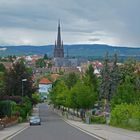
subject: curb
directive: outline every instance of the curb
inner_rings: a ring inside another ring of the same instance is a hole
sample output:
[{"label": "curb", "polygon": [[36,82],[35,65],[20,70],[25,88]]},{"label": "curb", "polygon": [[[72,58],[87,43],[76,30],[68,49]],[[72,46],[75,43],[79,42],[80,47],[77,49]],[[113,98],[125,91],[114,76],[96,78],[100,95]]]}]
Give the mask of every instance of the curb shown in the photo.
[{"label": "curb", "polygon": [[94,133],[88,131],[78,126],[71,123],[67,120],[63,118],[64,121],[71,126],[72,126],[86,133],[87,134],[88,134],[100,140],[106,140],[106,139]]},{"label": "curb", "polygon": [[18,134],[29,127],[30,126],[24,126],[24,127],[20,129],[8,136],[2,139],[3,140],[10,140],[10,139]]},{"label": "curb", "polygon": [[107,139],[96,134],[88,131],[82,128],[80,128],[80,127],[69,122],[68,120],[58,113],[54,111],[54,112],[60,116],[63,120],[64,121],[71,126],[73,126],[73,127],[78,129],[87,134],[100,140],[107,140]]}]

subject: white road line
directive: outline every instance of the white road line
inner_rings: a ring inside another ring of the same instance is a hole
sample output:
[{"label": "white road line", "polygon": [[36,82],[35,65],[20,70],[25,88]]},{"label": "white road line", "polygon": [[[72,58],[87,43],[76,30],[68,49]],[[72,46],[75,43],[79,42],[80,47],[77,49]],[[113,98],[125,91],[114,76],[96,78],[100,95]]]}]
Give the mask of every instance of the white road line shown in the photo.
[{"label": "white road line", "polygon": [[30,127],[28,126],[27,126],[22,129],[18,131],[13,134],[12,134],[6,138],[2,140],[10,140],[11,139],[26,129]]},{"label": "white road line", "polygon": [[63,119],[66,123],[75,128],[78,129],[83,132],[93,137],[98,139],[99,140],[105,140],[105,139],[100,137],[95,134],[89,132],[79,127],[72,124],[68,122],[64,119]]}]

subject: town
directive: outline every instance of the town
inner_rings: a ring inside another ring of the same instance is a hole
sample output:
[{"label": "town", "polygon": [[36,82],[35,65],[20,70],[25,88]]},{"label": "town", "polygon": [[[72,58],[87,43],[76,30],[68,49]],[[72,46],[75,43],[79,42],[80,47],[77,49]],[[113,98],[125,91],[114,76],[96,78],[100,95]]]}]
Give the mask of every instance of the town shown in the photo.
[{"label": "town", "polygon": [[[43,1],[22,2],[16,0],[12,3],[0,2],[0,7],[8,8],[11,12],[6,12],[6,15],[2,16],[5,12],[0,10],[0,16],[2,19],[0,22],[0,108],[0,140],[78,140],[140,140],[140,55],[138,34],[134,26],[134,31],[131,30],[132,25],[131,21],[136,22],[134,16],[130,21],[130,14],[129,10],[135,5],[135,9],[139,9],[136,3],[124,3],[119,0],[115,3],[107,2],[91,2],[90,0],[78,2],[75,1],[66,3],[62,0],[61,2]],[[34,47],[44,46],[50,44],[48,51],[43,50],[38,53],[36,51],[29,49],[29,53],[22,51],[22,47],[27,48],[31,45],[35,45]],[[78,44],[78,52],[70,51],[71,44]],[[12,52],[12,45],[21,48]],[[92,48],[91,54],[86,54],[93,46],[99,49]],[[54,30],[54,21],[57,24],[55,32]],[[91,47],[86,50],[86,43]],[[60,20],[56,15],[65,18]],[[114,46],[120,45],[121,50]],[[134,44],[137,48],[131,48]],[[130,46],[125,48],[123,45]],[[20,13],[22,7],[24,10]],[[53,37],[53,46],[51,43]],[[26,14],[26,19],[23,18]],[[129,52],[126,51],[129,47]],[[97,52],[100,56],[96,55]]]}]

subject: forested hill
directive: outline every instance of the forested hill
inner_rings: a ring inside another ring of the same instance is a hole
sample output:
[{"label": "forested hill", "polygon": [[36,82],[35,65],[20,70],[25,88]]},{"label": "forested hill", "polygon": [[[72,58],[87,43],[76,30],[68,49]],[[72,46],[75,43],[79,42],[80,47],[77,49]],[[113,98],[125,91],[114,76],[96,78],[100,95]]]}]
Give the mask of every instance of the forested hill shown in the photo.
[{"label": "forested hill", "polygon": [[[140,58],[140,48],[126,47],[121,47],[105,45],[93,44],[92,45],[86,44],[82,44],[80,45],[65,45],[64,48],[65,52],[65,56],[66,56],[68,52],[68,55],[72,57],[74,56],[77,57],[94,57],[96,58],[103,57],[107,51],[110,55],[111,55],[115,53],[116,52],[121,57],[135,57]],[[17,56],[24,55],[31,55],[35,54],[40,55],[44,55],[46,53],[50,56],[52,56],[53,52],[54,45],[38,46],[25,46],[21,45],[23,46],[0,46],[0,56],[15,55],[19,55]]]}]

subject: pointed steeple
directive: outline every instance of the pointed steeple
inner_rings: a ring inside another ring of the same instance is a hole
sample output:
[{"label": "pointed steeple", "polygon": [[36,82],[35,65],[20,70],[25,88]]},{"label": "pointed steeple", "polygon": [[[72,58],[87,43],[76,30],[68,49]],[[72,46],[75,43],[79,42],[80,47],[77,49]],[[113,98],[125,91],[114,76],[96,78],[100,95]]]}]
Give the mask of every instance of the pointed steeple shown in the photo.
[{"label": "pointed steeple", "polygon": [[58,27],[57,40],[55,42],[54,55],[55,58],[64,58],[64,54],[63,41],[61,41],[61,33],[60,20],[58,22]]},{"label": "pointed steeple", "polygon": [[60,20],[58,22],[58,29],[57,42],[57,47],[61,47],[61,33]]}]

